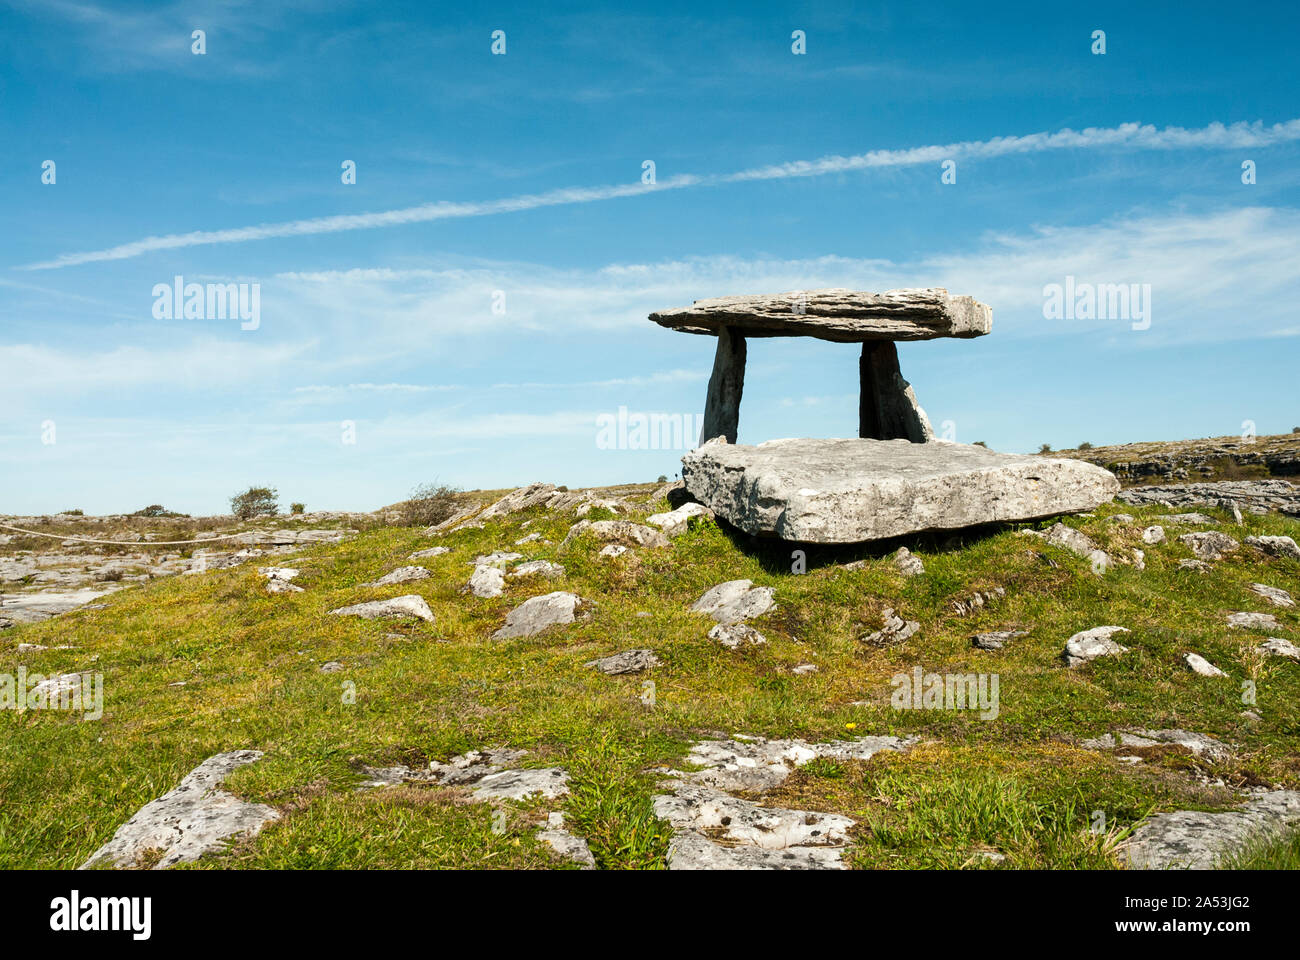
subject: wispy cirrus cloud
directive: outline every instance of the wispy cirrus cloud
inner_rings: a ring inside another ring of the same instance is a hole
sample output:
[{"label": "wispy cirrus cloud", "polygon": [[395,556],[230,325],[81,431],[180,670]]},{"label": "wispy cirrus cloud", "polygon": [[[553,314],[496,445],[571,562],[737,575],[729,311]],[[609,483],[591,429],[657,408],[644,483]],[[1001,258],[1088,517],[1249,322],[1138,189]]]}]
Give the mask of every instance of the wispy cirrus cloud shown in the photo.
[{"label": "wispy cirrus cloud", "polygon": [[849,156],[834,155],[759,167],[723,174],[682,174],[651,184],[640,183],[566,188],[487,201],[469,202],[440,201],[380,212],[338,215],[217,230],[153,236],[99,250],[71,253],[21,267],[27,270],[48,270],[89,263],[127,259],[153,252],[205,245],[238,243],[390,227],[441,220],[498,215],[554,206],[594,203],[664,191],[772,180],[814,177],[880,168],[912,166],[948,159],[991,158],[1066,150],[1165,150],[1259,148],[1300,140],[1299,118],[1267,126],[1261,122],[1213,123],[1201,128],[1164,127],[1131,122],[1108,128],[1072,129],[899,149],[885,149]]}]

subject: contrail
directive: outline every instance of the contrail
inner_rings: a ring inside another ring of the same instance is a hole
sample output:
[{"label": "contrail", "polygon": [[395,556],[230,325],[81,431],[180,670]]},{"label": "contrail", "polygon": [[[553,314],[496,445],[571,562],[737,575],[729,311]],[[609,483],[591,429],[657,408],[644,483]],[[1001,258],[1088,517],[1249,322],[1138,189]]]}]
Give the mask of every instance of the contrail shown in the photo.
[{"label": "contrail", "polygon": [[435,202],[383,212],[331,216],[227,229],[150,237],[98,251],[63,254],[52,260],[25,265],[24,270],[48,270],[94,262],[127,259],[160,250],[329,233],[516,212],[550,206],[581,204],[684,188],[823,175],[876,168],[909,166],[966,158],[981,159],[1065,149],[1127,148],[1145,150],[1256,148],[1300,140],[1300,118],[1266,127],[1262,122],[1215,123],[1196,129],[1125,123],[1115,127],[1057,131],[901,149],[884,149],[851,156],[832,156],[753,168],[728,174],[675,176],[656,183],[567,188],[483,202]]}]

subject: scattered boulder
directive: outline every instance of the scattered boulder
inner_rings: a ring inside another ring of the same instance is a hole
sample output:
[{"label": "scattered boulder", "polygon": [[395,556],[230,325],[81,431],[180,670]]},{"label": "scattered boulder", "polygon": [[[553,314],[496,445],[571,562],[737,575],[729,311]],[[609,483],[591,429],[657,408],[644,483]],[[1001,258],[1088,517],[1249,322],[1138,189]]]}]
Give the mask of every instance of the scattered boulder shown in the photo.
[{"label": "scattered boulder", "polygon": [[562,812],[557,811],[549,814],[547,828],[537,834],[537,838],[548,845],[559,857],[581,864],[583,869],[594,869],[596,864],[587,842],[564,829],[564,816]]},{"label": "scattered boulder", "polygon": [[718,642],[728,649],[735,649],[745,646],[759,646],[767,642],[762,633],[746,624],[738,622],[717,623],[708,633],[709,638]]},{"label": "scattered boulder", "polygon": [[575,621],[577,609],[585,602],[573,593],[558,591],[528,599],[508,614],[504,626],[493,634],[494,640],[535,635],[553,626],[568,624]]},{"label": "scattered boulder", "polygon": [[464,589],[471,593],[476,597],[485,599],[498,597],[503,594],[505,585],[505,576],[499,568],[486,565],[480,565],[475,567],[474,571]]},{"label": "scattered boulder", "polygon": [[487,555],[479,555],[471,564],[475,566],[488,566],[503,569],[516,561],[523,559],[523,555],[515,552],[497,551]]},{"label": "scattered boulder", "polygon": [[1284,657],[1295,660],[1300,660],[1300,648],[1284,638],[1268,638],[1257,647],[1258,651],[1264,654]]},{"label": "scattered boulder", "polygon": [[1300,560],[1300,548],[1290,536],[1247,536],[1244,542],[1248,545],[1268,555],[1276,557],[1285,557]]},{"label": "scattered boulder", "polygon": [[693,746],[684,761],[702,769],[678,776],[682,779],[733,792],[762,793],[780,786],[794,770],[817,758],[836,760],[867,760],[879,753],[887,751],[905,751],[915,744],[917,740],[890,736],[870,736],[848,741],[813,743],[798,739],[776,740],[738,735],[728,740],[703,741]]},{"label": "scattered boulder", "polygon": [[1179,569],[1191,570],[1200,573],[1206,573],[1212,568],[1204,561],[1196,559],[1183,559],[1178,561],[1177,565]]},{"label": "scattered boulder", "polygon": [[913,554],[905,547],[899,547],[894,556],[894,563],[903,575],[909,577],[923,574],[925,570],[922,560]]},{"label": "scattered boulder", "polygon": [[483,510],[477,519],[485,520],[516,513],[534,506],[546,504],[558,492],[554,484],[535,482],[517,489]]},{"label": "scattered boulder", "polygon": [[514,542],[514,546],[518,546],[537,541],[542,540],[542,534],[539,532],[533,532],[522,537]]},{"label": "scattered boulder", "polygon": [[956,599],[952,604],[953,610],[960,616],[965,616],[978,610],[995,600],[1005,596],[1005,589],[999,586],[988,590],[977,591],[968,597]]},{"label": "scattered boulder", "polygon": [[341,672],[345,669],[343,663],[336,661],[329,661],[322,665],[319,669],[320,672],[328,674]]},{"label": "scattered boulder", "polygon": [[980,633],[971,636],[972,645],[977,648],[988,650],[1000,650],[1009,642],[1022,636],[1027,635],[1028,631],[1024,630],[1008,630]]},{"label": "scattered boulder", "polygon": [[1117,655],[1127,652],[1126,648],[1110,638],[1115,634],[1130,631],[1126,628],[1117,626],[1100,626],[1074,634],[1066,643],[1063,655],[1067,666],[1076,667],[1100,657]]},{"label": "scattered boulder", "polygon": [[391,599],[365,602],[329,611],[330,615],[355,615],[369,620],[396,617],[414,617],[429,623],[434,622],[435,618],[424,598],[418,595],[405,595]]},{"label": "scattered boulder", "polygon": [[1274,615],[1265,613],[1249,612],[1234,612],[1227,615],[1227,623],[1229,627],[1240,629],[1280,630],[1281,626]]},{"label": "scattered boulder", "polygon": [[1165,542],[1166,536],[1164,528],[1159,525],[1152,525],[1147,527],[1143,530],[1142,537],[1145,544],[1152,545],[1157,545]]},{"label": "scattered boulder", "polygon": [[1166,515],[1155,518],[1168,523],[1183,525],[1215,525],[1218,521],[1214,518],[1204,514],[1195,512],[1189,512],[1180,514]]},{"label": "scattered boulder", "polygon": [[1237,550],[1240,546],[1239,542],[1227,535],[1216,531],[1208,531],[1181,535],[1178,539],[1189,547],[1197,558],[1208,561],[1216,561],[1221,559],[1226,555]]},{"label": "scattered boulder", "polygon": [[904,642],[918,631],[920,624],[916,621],[906,621],[899,617],[892,608],[886,608],[883,613],[884,623],[881,629],[871,633],[862,638],[862,642],[868,645],[879,647],[891,646]]},{"label": "scattered boulder", "polygon": [[267,823],[281,815],[269,806],[246,802],[219,788],[231,771],[262,758],[260,751],[240,750],[216,755],[203,762],[186,776],[176,788],[143,807],[82,865],[82,869],[102,865],[127,868],[136,866],[144,855],[162,851],[162,856],[152,869],[162,869],[178,863],[193,861],[236,836],[256,834]]},{"label": "scattered boulder", "polygon": [[1179,811],[1155,815],[1141,824],[1131,836],[1124,852],[1130,869],[1154,870],[1179,869],[1214,869],[1226,857],[1263,838],[1279,836],[1300,826],[1300,792],[1282,790],[1262,793],[1235,810],[1218,813]]},{"label": "scattered boulder", "polygon": [[754,587],[752,581],[745,579],[724,582],[711,588],[690,608],[692,612],[707,614],[720,623],[732,623],[758,617],[768,612],[774,606],[774,589],[770,587]]},{"label": "scattered boulder", "polygon": [[621,512],[621,505],[618,501],[607,499],[590,499],[582,503],[575,511],[575,516],[584,517],[594,509],[604,509],[617,514]]},{"label": "scattered boulder", "polygon": [[1080,557],[1089,561],[1094,573],[1102,573],[1114,564],[1111,557],[1085,534],[1058,521],[1046,533],[1047,542],[1066,549]]},{"label": "scattered boulder", "polygon": [[432,573],[422,566],[403,566],[394,570],[377,580],[365,585],[375,587],[394,585],[428,579]]},{"label": "scattered boulder", "polygon": [[443,555],[450,552],[450,548],[441,546],[437,546],[412,553],[408,559],[419,559],[430,558]]},{"label": "scattered boulder", "polygon": [[608,544],[599,551],[598,556],[610,559],[617,558],[628,552],[628,548],[620,544]]},{"label": "scattered boulder", "polygon": [[794,666],[790,672],[795,675],[810,675],[818,672],[819,668],[816,664],[809,663],[805,663]]},{"label": "scattered boulder", "polygon": [[566,573],[563,565],[545,560],[535,560],[519,564],[508,576],[512,578],[519,578],[537,575],[549,578],[560,578]]},{"label": "scattered boulder", "polygon": [[1258,583],[1249,584],[1249,589],[1276,606],[1289,608],[1295,606],[1295,602],[1288,591]]},{"label": "scattered boulder", "polygon": [[594,521],[582,520],[572,526],[560,546],[568,545],[574,538],[588,532],[599,541],[618,543],[627,546],[654,547],[665,547],[670,545],[669,539],[660,531],[650,527],[624,520],[606,520]]},{"label": "scattered boulder", "polygon": [[705,517],[709,519],[714,519],[714,512],[700,503],[691,502],[684,504],[671,512],[654,514],[646,518],[647,524],[661,529],[669,537],[674,538],[686,532],[689,526],[690,519],[694,517]]},{"label": "scattered boulder", "polygon": [[1202,676],[1211,677],[1224,677],[1228,675],[1197,653],[1186,653],[1183,659],[1187,666],[1194,672]]},{"label": "scattered boulder", "polygon": [[608,675],[619,675],[639,673],[659,664],[659,660],[650,649],[631,649],[611,656],[587,662],[585,666],[591,668],[595,668]]}]

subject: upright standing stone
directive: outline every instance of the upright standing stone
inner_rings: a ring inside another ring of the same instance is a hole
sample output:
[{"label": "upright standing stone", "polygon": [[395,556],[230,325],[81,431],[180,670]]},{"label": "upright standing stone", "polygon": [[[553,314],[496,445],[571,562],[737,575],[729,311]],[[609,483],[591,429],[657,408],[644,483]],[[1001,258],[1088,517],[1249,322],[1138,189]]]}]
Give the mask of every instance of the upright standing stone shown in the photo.
[{"label": "upright standing stone", "polygon": [[717,343],[714,364],[708,387],[702,433],[699,439],[700,444],[720,436],[725,436],[728,443],[735,443],[737,438],[739,407],[742,395],[746,357],[746,343],[744,335],[733,327],[724,325],[718,328]]},{"label": "upright standing stone", "polygon": [[918,444],[934,439],[933,431],[910,386],[901,374],[896,345],[893,341],[864,341],[860,361],[860,438],[882,440],[905,439]]}]

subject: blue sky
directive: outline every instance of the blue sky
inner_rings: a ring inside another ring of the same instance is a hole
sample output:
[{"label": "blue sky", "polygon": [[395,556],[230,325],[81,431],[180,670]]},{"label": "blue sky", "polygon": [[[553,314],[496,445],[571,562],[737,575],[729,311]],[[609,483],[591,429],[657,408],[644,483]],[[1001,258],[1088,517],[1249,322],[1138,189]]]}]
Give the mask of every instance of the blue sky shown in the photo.
[{"label": "blue sky", "polygon": [[[1300,425],[1295,373],[1300,353],[1300,87],[1288,63],[1300,16],[1292,6],[1000,4],[843,4],[653,5],[355,3],[0,2],[0,430],[0,513],[129,511],[154,502],[195,514],[221,511],[237,489],[265,482],[314,509],[374,509],[433,479],[466,487],[504,487],[539,479],[572,485],[641,481],[676,473],[681,450],[601,449],[596,440],[602,413],[700,413],[714,342],[653,326],[646,314],[704,297],[830,287],[945,286],[993,305],[990,337],[901,345],[902,368],[938,430],[1007,451],[1239,433],[1245,420],[1266,434]],[[856,348],[801,339],[752,342],[739,441],[856,434]],[[260,325],[251,331],[228,319],[156,319],[153,289],[180,274],[187,282],[260,284]],[[1150,326],[1120,318],[1046,319],[1044,286],[1078,282],[1150,285]],[[492,31],[505,30],[506,54],[491,54]],[[343,161],[356,162],[356,184],[341,183]],[[806,54],[791,52],[793,30],[805,31]],[[192,31],[205,30],[206,53],[192,53]],[[1094,30],[1105,30],[1106,54],[1092,54]],[[956,163],[956,183],[941,183],[943,161]],[[645,160],[655,162],[656,184],[641,183]],[[1242,183],[1242,162],[1254,162],[1256,183]],[[55,161],[55,183],[42,183],[44,161]]]}]

